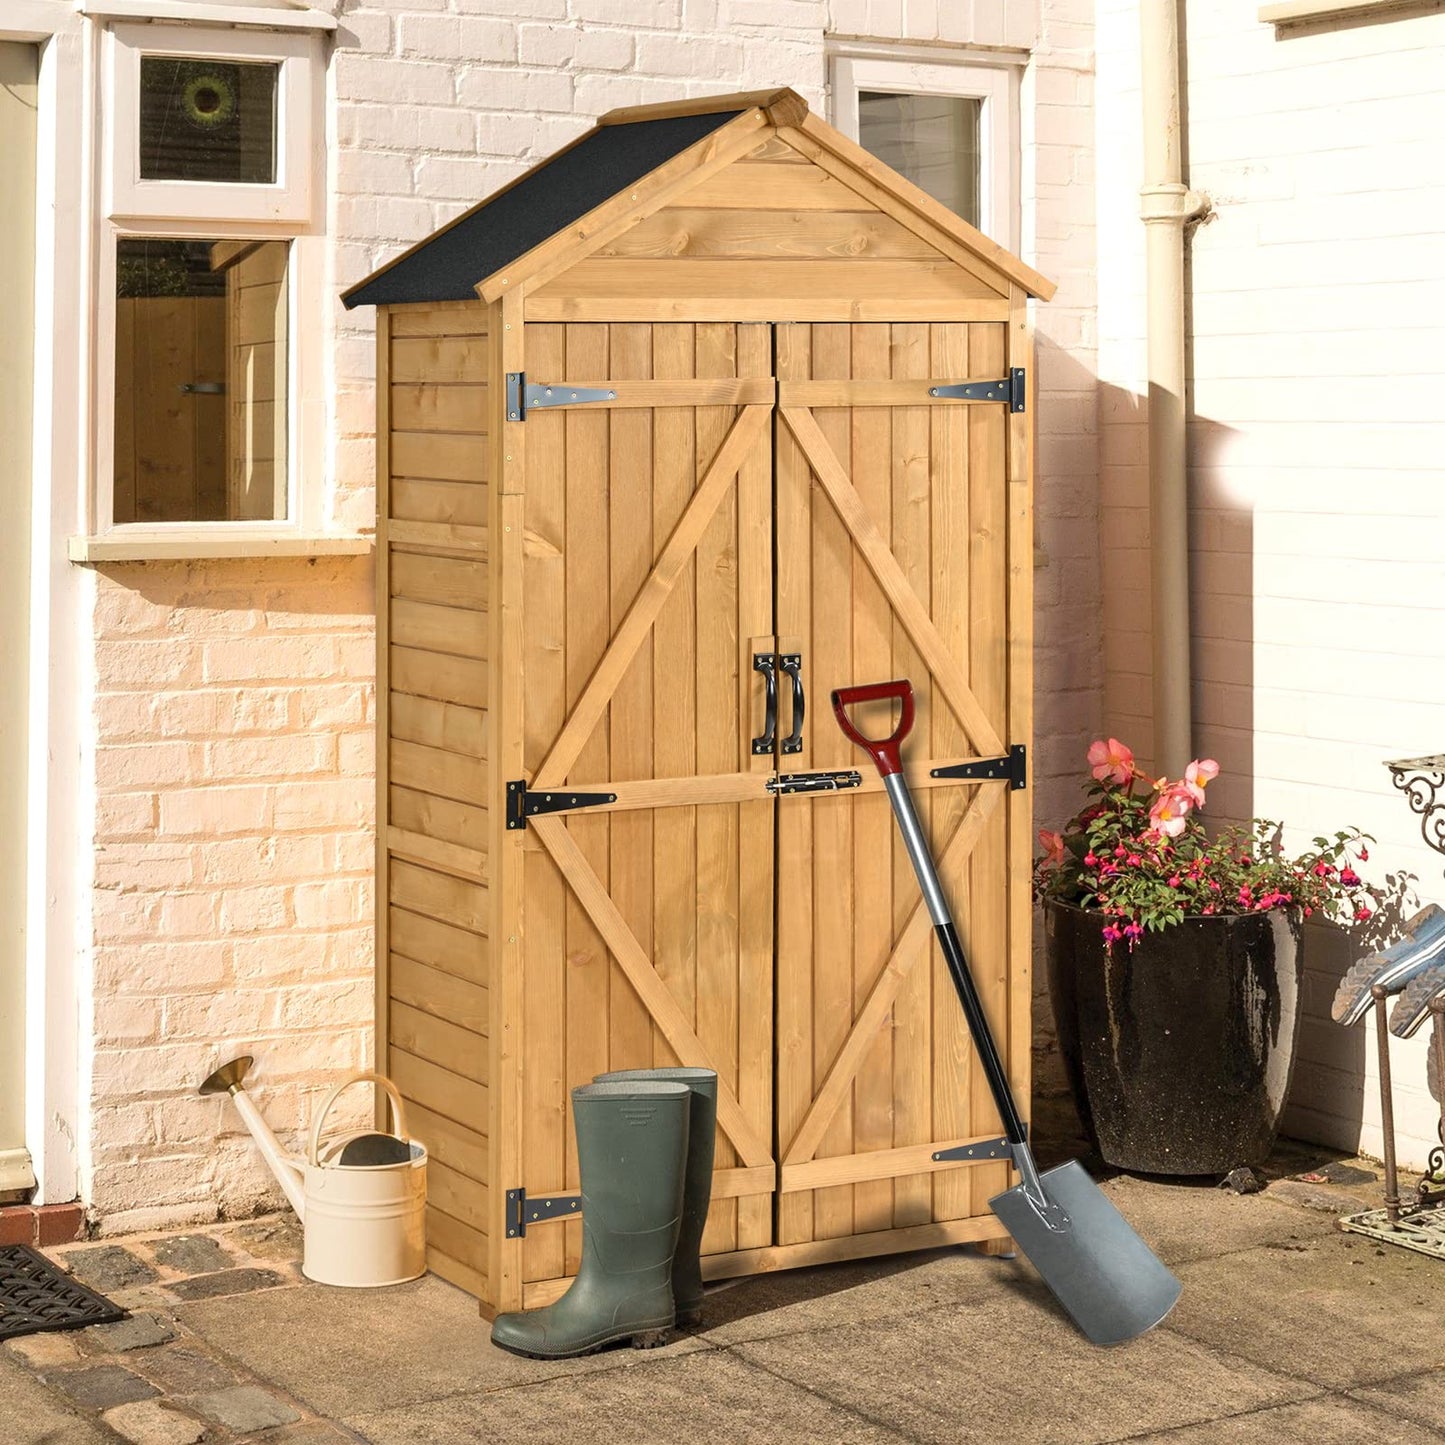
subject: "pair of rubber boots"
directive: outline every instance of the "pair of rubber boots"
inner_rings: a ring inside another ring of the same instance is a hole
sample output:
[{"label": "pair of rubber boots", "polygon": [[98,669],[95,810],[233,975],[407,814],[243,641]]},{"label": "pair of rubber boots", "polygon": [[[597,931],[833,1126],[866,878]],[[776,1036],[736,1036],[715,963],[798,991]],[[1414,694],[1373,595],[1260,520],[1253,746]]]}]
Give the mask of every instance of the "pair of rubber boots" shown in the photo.
[{"label": "pair of rubber boots", "polygon": [[582,1197],[583,1246],[579,1270],[563,1298],[543,1309],[498,1315],[492,1328],[492,1343],[515,1353],[538,1358],[576,1357],[628,1338],[639,1349],[664,1343],[674,1325],[698,1323],[703,1299],[700,1248],[710,1197],[715,1139],[717,1076],[713,1070],[680,1067],[610,1073],[572,1091]]}]

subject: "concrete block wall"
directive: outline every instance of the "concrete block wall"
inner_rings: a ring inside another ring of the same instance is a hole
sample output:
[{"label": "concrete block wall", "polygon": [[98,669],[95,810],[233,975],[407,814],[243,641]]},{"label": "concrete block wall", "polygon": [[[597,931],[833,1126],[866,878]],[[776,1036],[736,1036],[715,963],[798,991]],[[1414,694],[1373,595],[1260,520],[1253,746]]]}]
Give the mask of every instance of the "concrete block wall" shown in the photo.
[{"label": "concrete block wall", "polygon": [[[1445,196],[1431,150],[1445,117],[1437,73],[1445,50],[1445,15],[1408,12],[1370,24],[1336,21],[1278,33],[1226,0],[1189,0],[1187,37],[1189,183],[1211,196],[1217,215],[1192,238],[1190,473],[1196,742],[1226,770],[1210,794],[1216,816],[1283,818],[1290,847],[1352,823],[1378,836],[1367,876],[1417,875],[1420,898],[1445,902],[1442,858],[1424,847],[1405,799],[1392,789],[1383,760],[1445,750],[1445,677],[1440,668],[1445,547],[1438,506],[1445,293],[1439,265]],[[1098,7],[1099,295],[1106,701],[1109,730],[1149,752],[1148,527],[1143,420],[1143,226],[1137,221],[1139,180],[1137,8],[1131,0],[1101,0]],[[1374,1036],[1340,1031],[1327,1016],[1339,974],[1397,920],[1386,916],[1381,930],[1307,929],[1306,1017],[1287,1128],[1303,1137],[1380,1152]],[[1424,1036],[1395,1046],[1396,1112],[1403,1158],[1420,1164],[1433,1141],[1439,1112],[1424,1090]]]}]

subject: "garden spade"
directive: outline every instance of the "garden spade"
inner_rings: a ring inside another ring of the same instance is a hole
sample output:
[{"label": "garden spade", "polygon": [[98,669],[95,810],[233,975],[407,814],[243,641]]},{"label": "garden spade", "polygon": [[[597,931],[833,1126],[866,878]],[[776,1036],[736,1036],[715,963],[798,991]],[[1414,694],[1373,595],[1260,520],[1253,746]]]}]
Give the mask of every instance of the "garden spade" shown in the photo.
[{"label": "garden spade", "polygon": [[[831,703],[844,735],[869,753],[881,776],[957,992],[1021,1182],[990,1201],[992,1209],[1079,1328],[1096,1345],[1110,1345],[1136,1337],[1159,1323],[1176,1303],[1182,1288],[1076,1160],[1039,1174],[1027,1142],[1025,1132],[902,772],[901,745],[914,723],[912,684],[902,680],[834,690]],[[889,737],[876,740],[863,736],[845,710],[856,704],[884,700],[902,704],[899,722]]]}]

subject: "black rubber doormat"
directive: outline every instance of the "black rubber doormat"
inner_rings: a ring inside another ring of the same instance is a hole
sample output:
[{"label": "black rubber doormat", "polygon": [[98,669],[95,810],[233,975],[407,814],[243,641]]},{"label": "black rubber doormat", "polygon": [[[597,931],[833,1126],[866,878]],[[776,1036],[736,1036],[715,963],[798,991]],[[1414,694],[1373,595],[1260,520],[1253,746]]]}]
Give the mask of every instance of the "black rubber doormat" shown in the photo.
[{"label": "black rubber doormat", "polygon": [[127,1315],[123,1309],[71,1278],[29,1246],[16,1245],[0,1247],[0,1339],[118,1321]]}]

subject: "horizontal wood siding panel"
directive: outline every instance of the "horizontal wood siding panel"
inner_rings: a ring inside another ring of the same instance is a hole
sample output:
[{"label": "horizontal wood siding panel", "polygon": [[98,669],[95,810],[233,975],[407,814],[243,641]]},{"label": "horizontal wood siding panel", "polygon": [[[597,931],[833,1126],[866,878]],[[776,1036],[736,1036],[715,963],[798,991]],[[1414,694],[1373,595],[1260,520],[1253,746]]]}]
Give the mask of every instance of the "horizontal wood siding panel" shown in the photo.
[{"label": "horizontal wood siding panel", "polygon": [[392,905],[388,914],[389,941],[393,952],[482,985],[487,984],[489,964],[488,943],[483,936]]},{"label": "horizontal wood siding panel", "polygon": [[486,1295],[488,1235],[453,1218],[430,1203],[427,1210],[427,1265],[443,1278],[469,1292],[478,1292],[480,1298]]},{"label": "horizontal wood siding panel", "polygon": [[394,1001],[453,1023],[485,1038],[489,1031],[489,995],[487,989],[393,952],[390,961],[390,996]]},{"label": "horizontal wood siding panel", "polygon": [[391,822],[393,826],[426,835],[436,840],[478,853],[484,858],[487,850],[487,829],[488,813],[485,807],[472,805],[428,791],[414,791],[400,785],[393,771],[389,801]]},{"label": "horizontal wood siding panel", "polygon": [[394,1046],[391,1051],[390,1077],[408,1102],[414,1100],[425,1108],[472,1129],[483,1128],[488,1117],[488,1088]]},{"label": "horizontal wood siding panel", "polygon": [[490,1142],[481,1128],[471,1128],[433,1112],[415,1103],[409,1103],[407,1108],[409,1132],[427,1147],[428,1151],[438,1153],[449,1167],[483,1184],[490,1182]]},{"label": "horizontal wood siding panel", "polygon": [[770,209],[774,210],[855,211],[865,206],[858,194],[811,163],[803,166],[788,162],[758,161],[730,167],[700,181],[686,192],[685,199],[690,208],[720,208],[744,210]]},{"label": "horizontal wood siding panel", "polygon": [[389,1012],[390,1039],[393,1045],[480,1084],[487,1084],[488,1043],[484,1036],[402,1003],[393,998]]},{"label": "horizontal wood siding panel", "polygon": [[480,528],[487,526],[489,489],[485,483],[396,478],[390,487],[390,516],[396,520],[454,524]]},{"label": "horizontal wood siding panel", "polygon": [[394,858],[390,867],[390,902],[413,912],[477,933],[486,934],[488,927],[488,891],[485,887]]},{"label": "horizontal wood siding panel", "polygon": [[391,355],[391,380],[393,384],[427,382],[447,383],[482,382],[487,376],[487,349],[485,337],[409,337],[396,339],[394,334]]},{"label": "horizontal wood siding panel", "polygon": [[462,336],[483,337],[487,336],[487,315],[485,306],[479,302],[464,301],[458,302],[403,305],[393,305],[390,309],[390,326],[392,339],[415,336],[428,337]]},{"label": "horizontal wood siding panel", "polygon": [[436,380],[399,384],[394,380],[391,389],[391,418],[393,428],[404,431],[455,433],[485,436],[488,423],[488,387],[480,384],[442,383]]},{"label": "horizontal wood siding panel", "polygon": [[[393,739],[390,748],[390,780],[393,784],[480,807],[486,806],[488,768],[485,760]],[[477,847],[479,842],[453,838],[463,846]],[[411,824],[394,817],[391,821],[399,826],[411,828]],[[423,827],[412,831],[426,831]]]},{"label": "horizontal wood siding panel", "polygon": [[389,698],[390,731],[393,738],[472,756],[487,756],[487,711],[483,710],[392,691]]},{"label": "horizontal wood siding panel", "polygon": [[488,1220],[488,1190],[487,1186],[451,1168],[438,1153],[428,1159],[428,1201],[444,1214],[479,1232],[484,1234]]},{"label": "horizontal wood siding panel", "polygon": [[488,671],[486,662],[395,645],[389,648],[391,688],[396,691],[477,708],[485,708],[487,701]]},{"label": "horizontal wood siding panel", "polygon": [[743,211],[678,208],[659,211],[596,252],[596,256],[664,260],[683,258],[782,259],[821,258],[891,258],[942,259],[938,251],[894,219],[876,211]]},{"label": "horizontal wood siding panel", "polygon": [[390,610],[390,636],[394,644],[476,659],[485,659],[487,652],[487,619],[485,613],[467,609],[413,601],[402,597],[393,597]]},{"label": "horizontal wood siding panel", "polygon": [[422,554],[393,552],[389,568],[389,583],[392,596],[423,603],[485,612],[487,605],[488,565],[485,561],[448,557],[428,557]]},{"label": "horizontal wood siding panel", "polygon": [[479,436],[393,429],[390,436],[390,455],[392,476],[470,482],[488,481],[487,438]]}]

